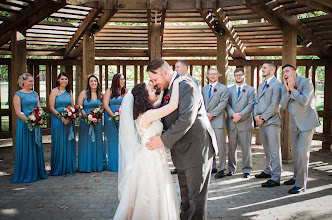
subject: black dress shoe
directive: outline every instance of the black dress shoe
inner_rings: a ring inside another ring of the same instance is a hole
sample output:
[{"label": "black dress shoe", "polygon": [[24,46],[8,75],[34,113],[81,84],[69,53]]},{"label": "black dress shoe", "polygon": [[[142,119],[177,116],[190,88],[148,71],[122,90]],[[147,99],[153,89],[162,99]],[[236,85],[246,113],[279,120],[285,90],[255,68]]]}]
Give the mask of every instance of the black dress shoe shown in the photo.
[{"label": "black dress shoe", "polygon": [[257,174],[256,173],[255,178],[271,178],[271,175],[269,174],[267,174],[263,172],[260,173],[262,174]]},{"label": "black dress shoe", "polygon": [[305,191],[305,188],[301,188],[297,186],[295,186],[288,191],[290,194],[295,194]]},{"label": "black dress shoe", "polygon": [[244,173],[243,177],[244,175],[244,178],[249,178],[250,176],[250,174],[248,173]]},{"label": "black dress shoe", "polygon": [[271,188],[271,187],[280,186],[280,183],[274,181],[270,179],[267,181],[268,182],[262,183],[262,187],[266,187]]},{"label": "black dress shoe", "polygon": [[223,170],[219,171],[214,177],[216,179],[222,178],[226,176]]},{"label": "black dress shoe", "polygon": [[295,183],[295,179],[291,179],[286,181],[283,183],[286,185],[294,185]]},{"label": "black dress shoe", "polygon": [[217,171],[218,173],[217,168],[213,168],[211,173],[217,173]]},{"label": "black dress shoe", "polygon": [[226,174],[227,176],[231,176],[235,173],[233,172],[231,172],[231,171]]},{"label": "black dress shoe", "polygon": [[172,171],[171,172],[172,175],[177,174],[177,170],[174,170]]}]

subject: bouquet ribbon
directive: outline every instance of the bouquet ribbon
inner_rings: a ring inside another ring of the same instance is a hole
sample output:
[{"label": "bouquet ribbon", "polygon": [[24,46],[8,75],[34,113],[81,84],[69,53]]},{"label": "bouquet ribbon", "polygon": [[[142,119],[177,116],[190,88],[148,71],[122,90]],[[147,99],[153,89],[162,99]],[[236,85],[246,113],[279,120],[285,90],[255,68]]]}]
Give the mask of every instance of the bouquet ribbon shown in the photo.
[{"label": "bouquet ribbon", "polygon": [[35,127],[37,128],[34,128],[35,137],[35,141],[38,146],[41,146],[41,129],[39,127]]},{"label": "bouquet ribbon", "polygon": [[92,141],[93,142],[95,142],[95,137],[94,126],[92,125],[90,125],[89,130],[89,135],[91,135]]},{"label": "bouquet ribbon", "polygon": [[69,141],[75,139],[75,136],[73,130],[73,123],[71,123],[70,126],[69,135],[68,139]]}]

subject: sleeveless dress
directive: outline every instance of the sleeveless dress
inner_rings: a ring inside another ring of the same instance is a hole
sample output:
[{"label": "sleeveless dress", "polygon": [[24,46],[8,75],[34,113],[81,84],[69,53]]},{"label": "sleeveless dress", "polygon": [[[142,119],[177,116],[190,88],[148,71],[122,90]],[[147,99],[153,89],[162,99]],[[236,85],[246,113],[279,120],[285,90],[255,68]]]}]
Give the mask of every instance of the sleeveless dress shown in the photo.
[{"label": "sleeveless dress", "polygon": [[[119,123],[114,121],[109,120],[110,116],[105,110],[104,117],[104,152],[105,170],[113,171],[114,172],[118,172],[118,153]],[[111,109],[113,113],[117,111],[120,107],[123,98],[124,97],[120,96],[118,98],[114,97],[111,99],[109,104]]]},{"label": "sleeveless dress", "polygon": [[147,128],[143,128],[138,124],[142,143],[139,148],[131,178],[129,180],[113,219],[116,220],[173,220],[180,219],[179,214],[179,207],[177,204],[177,200],[166,156],[165,148],[163,147],[153,151],[148,150],[145,145],[149,140],[150,137],[162,134],[163,125],[160,120],[156,120]]},{"label": "sleeveless dress", "polygon": [[[103,171],[103,146],[102,127],[102,123],[92,127],[94,131],[95,137],[95,142],[92,141],[92,137],[89,133],[90,126],[82,120],[80,122],[79,129],[78,152],[78,170],[82,172]],[[96,108],[101,104],[101,100],[97,98],[96,100],[90,99],[90,101],[87,100],[87,93],[86,97],[83,103],[83,108],[86,114],[87,114],[92,110]]]},{"label": "sleeveless dress", "polygon": [[[26,183],[48,178],[45,169],[43,149],[42,140],[42,136],[36,138],[35,134],[35,130],[29,132],[28,126],[17,116],[16,134],[15,157],[15,161],[14,176],[10,183]],[[38,93],[34,91],[30,93],[20,92],[22,91],[17,91],[15,94],[19,96],[21,100],[21,111],[28,117],[31,110],[37,106],[38,102]],[[36,143],[36,139],[40,143],[38,144]],[[39,131],[40,135],[42,133]]]},{"label": "sleeveless dress", "polygon": [[[51,171],[49,175],[58,176],[68,174],[72,174],[76,172],[76,151],[75,128],[75,121],[71,121],[67,126],[59,119],[54,115],[52,115],[51,138],[52,143],[51,146]],[[59,112],[65,108],[71,105],[71,94],[66,91],[56,97],[55,102],[55,109]]]}]

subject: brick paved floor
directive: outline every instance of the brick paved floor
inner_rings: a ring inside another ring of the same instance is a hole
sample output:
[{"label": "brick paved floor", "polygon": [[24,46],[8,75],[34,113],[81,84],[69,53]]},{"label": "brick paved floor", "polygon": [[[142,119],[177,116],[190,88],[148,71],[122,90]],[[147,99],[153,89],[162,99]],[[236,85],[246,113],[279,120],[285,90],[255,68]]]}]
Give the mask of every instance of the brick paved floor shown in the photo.
[{"label": "brick paved floor", "polygon": [[[254,174],[260,173],[264,167],[264,153],[262,147],[255,144],[252,149],[253,153],[253,171],[250,179],[244,179],[239,171],[235,175],[218,180],[212,179],[210,185],[208,205],[208,220],[221,219],[230,220],[239,219],[332,219],[332,152],[320,150],[317,146],[312,148],[308,188],[305,192],[297,195],[291,195],[287,192],[291,187],[283,185],[271,189],[263,188],[259,185],[266,180],[255,179]],[[117,194],[117,174],[106,171],[95,173],[78,173],[65,177],[50,177],[45,180],[24,184],[13,184],[9,182],[12,177],[13,163],[8,163],[8,152],[0,148],[0,219],[31,219],[35,220],[44,219],[112,219],[118,203]],[[283,164],[282,182],[291,178],[293,168],[292,164]],[[45,144],[45,152],[46,164],[49,164],[49,145]],[[173,174],[174,183],[177,187],[177,177]],[[240,159],[241,152],[238,153]]]}]

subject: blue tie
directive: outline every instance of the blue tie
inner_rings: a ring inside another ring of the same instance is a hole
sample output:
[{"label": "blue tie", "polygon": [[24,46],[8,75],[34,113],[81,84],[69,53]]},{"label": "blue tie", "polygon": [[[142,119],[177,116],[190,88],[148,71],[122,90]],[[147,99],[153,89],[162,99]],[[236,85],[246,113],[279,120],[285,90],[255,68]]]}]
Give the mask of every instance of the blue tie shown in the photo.
[{"label": "blue tie", "polygon": [[238,87],[237,97],[239,97],[241,92],[241,87]]},{"label": "blue tie", "polygon": [[210,85],[209,94],[208,92],[209,95],[209,99],[211,97],[212,89],[212,85]]},{"label": "blue tie", "polygon": [[266,88],[267,82],[266,80],[263,88],[263,90]]}]

